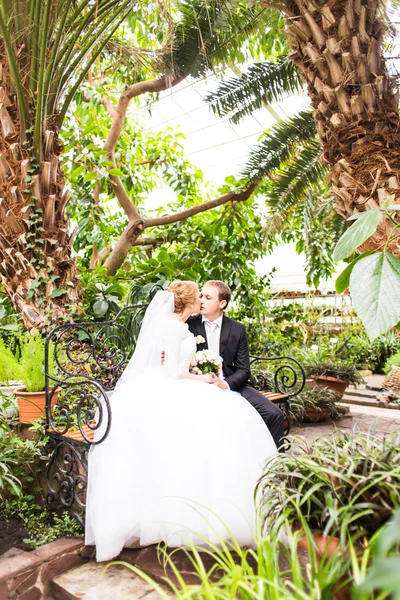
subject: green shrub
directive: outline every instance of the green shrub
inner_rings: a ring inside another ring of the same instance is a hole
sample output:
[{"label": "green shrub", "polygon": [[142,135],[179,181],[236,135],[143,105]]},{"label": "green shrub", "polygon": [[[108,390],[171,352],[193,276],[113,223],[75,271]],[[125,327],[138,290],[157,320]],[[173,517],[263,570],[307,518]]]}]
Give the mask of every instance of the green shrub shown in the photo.
[{"label": "green shrub", "polygon": [[340,396],[331,389],[318,386],[306,385],[304,389],[301,393],[290,400],[288,414],[298,423],[302,422],[307,409],[315,409],[319,410],[328,409],[330,413],[328,418],[334,420],[339,418],[345,414],[346,410],[345,408],[338,405],[338,401],[340,400]]},{"label": "green shrub", "polygon": [[396,332],[389,332],[378,337],[371,343],[370,350],[370,359],[376,372],[382,373],[386,361],[393,355],[400,352],[400,338]]},{"label": "green shrub", "polygon": [[363,379],[359,374],[354,364],[348,364],[348,363],[339,361],[335,362],[329,362],[318,361],[314,362],[310,362],[304,365],[304,369],[307,377],[313,376],[328,376],[341,379],[350,383],[362,383]]},{"label": "green shrub", "polygon": [[[45,387],[44,353],[45,341],[40,335],[33,336],[25,334],[20,337],[20,353],[13,354],[0,339],[0,379],[5,381],[14,380],[21,380],[28,392],[42,391]],[[54,358],[50,348],[49,371],[53,374],[55,365]]]},{"label": "green shrub", "polygon": [[4,499],[5,495],[12,494],[20,495],[22,488],[22,482],[32,480],[34,472],[33,465],[40,456],[40,445],[31,440],[22,440],[12,429],[6,422],[0,421],[0,499]]},{"label": "green shrub", "polygon": [[282,455],[276,460],[269,463],[263,476],[260,481],[258,490],[264,527],[268,529],[283,514],[293,522],[304,519],[312,529],[323,530],[325,534],[340,535],[342,540],[346,540],[349,534],[371,536],[388,521],[395,509],[400,506],[400,453],[397,437],[380,438],[369,435],[350,433],[336,433],[329,438],[325,437],[313,442],[311,447],[303,440],[295,453]]},{"label": "green shrub", "polygon": [[0,338],[0,384],[7,384],[9,380],[14,380],[18,379],[19,370],[18,365],[18,354],[15,354],[6,346],[4,341]]},{"label": "green shrub", "polygon": [[400,351],[399,351],[388,359],[385,363],[384,367],[384,371],[385,375],[389,374],[393,366],[400,367]]},{"label": "green shrub", "polygon": [[81,525],[76,521],[66,512],[59,514],[51,513],[37,504],[33,495],[25,494],[17,498],[9,499],[2,503],[0,510],[0,515],[4,520],[8,521],[12,519],[20,521],[27,529],[29,536],[24,542],[35,548],[55,540],[62,537],[79,537],[83,534]]}]

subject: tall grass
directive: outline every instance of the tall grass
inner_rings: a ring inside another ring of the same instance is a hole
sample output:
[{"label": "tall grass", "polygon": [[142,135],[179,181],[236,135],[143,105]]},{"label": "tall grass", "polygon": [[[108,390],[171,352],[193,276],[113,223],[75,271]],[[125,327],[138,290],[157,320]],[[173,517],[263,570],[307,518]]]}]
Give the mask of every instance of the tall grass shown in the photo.
[{"label": "tall grass", "polygon": [[[190,544],[179,552],[184,552],[191,567],[190,571],[198,577],[198,583],[187,584],[175,561],[176,551],[159,545],[159,556],[165,572],[165,581],[163,586],[135,566],[121,562],[115,562],[111,564],[123,564],[150,584],[163,600],[174,598],[178,600],[305,600],[332,600],[335,594],[338,599],[342,591],[350,580],[349,561],[344,550],[330,557],[327,553],[320,554],[313,540],[311,531],[304,522],[304,532],[292,532],[289,523],[285,522],[286,535],[282,541],[282,527],[280,534],[274,527],[264,539],[258,542],[256,549],[242,548],[234,539],[230,541],[220,541],[218,545],[212,544],[206,549]],[[308,546],[308,555],[297,546],[302,535],[306,538]]]}]

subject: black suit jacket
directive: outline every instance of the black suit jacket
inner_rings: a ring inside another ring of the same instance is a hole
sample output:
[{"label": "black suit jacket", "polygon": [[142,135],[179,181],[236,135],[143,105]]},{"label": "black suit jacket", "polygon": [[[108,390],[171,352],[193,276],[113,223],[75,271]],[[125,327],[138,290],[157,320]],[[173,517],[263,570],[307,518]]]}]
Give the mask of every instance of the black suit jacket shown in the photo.
[{"label": "black suit jacket", "polygon": [[[220,339],[220,355],[223,360],[223,373],[226,381],[232,391],[239,391],[244,385],[249,383],[250,373],[250,366],[247,335],[244,325],[223,315]],[[189,329],[195,336],[201,336],[207,340],[205,326],[203,324],[201,315],[193,318],[188,321]],[[197,350],[208,349],[207,341],[206,342],[197,346]]]}]

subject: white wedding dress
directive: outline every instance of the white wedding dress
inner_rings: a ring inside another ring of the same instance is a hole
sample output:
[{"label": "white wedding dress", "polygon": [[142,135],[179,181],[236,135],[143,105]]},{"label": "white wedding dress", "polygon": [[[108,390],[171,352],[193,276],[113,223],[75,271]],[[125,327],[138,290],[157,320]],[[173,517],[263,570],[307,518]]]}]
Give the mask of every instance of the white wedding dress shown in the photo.
[{"label": "white wedding dress", "polygon": [[204,546],[208,540],[214,543],[233,537],[243,546],[254,545],[255,522],[254,489],[266,459],[278,451],[262,418],[246,399],[237,394],[200,381],[176,378],[183,370],[187,370],[197,345],[186,324],[166,316],[156,327],[165,351],[165,364],[157,368],[152,367],[125,373],[111,399],[112,421],[110,432],[104,442],[90,449],[85,540],[86,545],[96,545],[96,557],[98,561],[111,559],[118,555],[123,547],[135,543],[147,545],[163,541],[170,547],[184,546],[192,542]]}]

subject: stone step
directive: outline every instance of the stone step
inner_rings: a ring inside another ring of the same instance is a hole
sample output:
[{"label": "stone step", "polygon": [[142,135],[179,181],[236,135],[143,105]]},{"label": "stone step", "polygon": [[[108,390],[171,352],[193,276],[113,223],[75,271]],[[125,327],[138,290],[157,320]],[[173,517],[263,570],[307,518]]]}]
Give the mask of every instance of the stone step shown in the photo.
[{"label": "stone step", "polygon": [[[368,418],[370,416],[377,420],[389,419],[391,421],[395,423],[400,420],[400,410],[392,410],[393,407],[372,407],[358,404],[358,405],[353,404],[341,403],[341,405],[345,407],[350,409],[350,417],[355,417],[356,419],[360,417],[364,418]],[[341,424],[339,428],[342,426]]]},{"label": "stone step", "polygon": [[357,397],[374,398],[375,398],[380,396],[380,392],[366,388],[360,388],[350,387],[350,386],[346,389],[345,394],[348,395]]},{"label": "stone step", "polygon": [[386,405],[377,399],[376,400],[376,396],[370,397],[372,396],[365,396],[350,394],[346,392],[343,396],[342,402],[348,404],[361,405],[375,407],[385,407]]},{"label": "stone step", "polygon": [[162,597],[146,582],[127,567],[120,565],[107,566],[107,563],[98,563],[91,561],[86,564],[66,572],[52,580],[50,584],[50,592],[55,600],[109,600],[121,600],[125,598],[130,598],[152,600],[157,600]]}]

